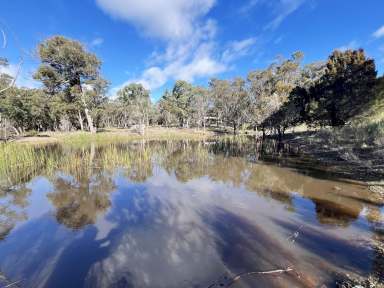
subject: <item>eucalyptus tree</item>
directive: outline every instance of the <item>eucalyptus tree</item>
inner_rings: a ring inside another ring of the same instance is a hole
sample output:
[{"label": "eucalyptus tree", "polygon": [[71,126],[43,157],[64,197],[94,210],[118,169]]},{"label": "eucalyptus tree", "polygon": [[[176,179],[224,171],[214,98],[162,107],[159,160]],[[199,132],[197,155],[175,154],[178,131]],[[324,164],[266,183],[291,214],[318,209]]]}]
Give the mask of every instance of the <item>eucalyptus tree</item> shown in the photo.
[{"label": "eucalyptus tree", "polygon": [[158,122],[168,127],[176,123],[177,123],[176,110],[176,102],[173,97],[172,93],[168,90],[166,90],[162,97],[157,105],[157,108],[159,113],[159,117]]},{"label": "eucalyptus tree", "polygon": [[90,109],[90,94],[87,95],[84,85],[91,85],[100,78],[100,68],[101,62],[95,55],[87,51],[80,42],[66,38],[62,36],[55,36],[44,41],[38,45],[38,52],[41,62],[41,64],[34,76],[34,78],[41,81],[44,85],[47,92],[52,95],[59,95],[67,105],[64,109],[67,114],[77,112],[79,124],[83,129],[83,113],[85,115],[90,132],[97,132]]},{"label": "eucalyptus tree", "polygon": [[53,129],[49,104],[46,100],[46,96],[43,90],[37,89],[24,89],[13,87],[5,92],[5,96],[0,99],[0,104],[3,116],[4,116],[9,120],[12,127],[16,134],[21,134],[28,130],[35,130],[40,131],[51,130]]},{"label": "eucalyptus tree", "polygon": [[366,57],[364,50],[360,49],[359,50],[335,51],[329,56],[326,66],[326,70],[319,84],[312,89],[313,98],[317,103],[317,109],[315,113],[318,115],[318,119],[321,124],[336,126],[342,126],[350,119],[360,113],[370,105],[375,98],[375,87],[377,74],[374,60]]},{"label": "eucalyptus tree", "polygon": [[206,120],[209,110],[211,107],[211,101],[209,96],[210,96],[208,91],[206,88],[199,86],[195,86],[197,87],[193,87],[192,91],[191,108],[192,114],[191,116],[194,121],[199,128],[203,127],[205,130],[206,124]]},{"label": "eucalyptus tree", "polygon": [[271,64],[267,69],[263,70],[253,71],[248,74],[249,90],[254,125],[261,125],[264,121],[281,107],[288,99],[291,92],[298,84],[300,80],[301,72],[300,66],[303,56],[303,52],[295,52],[290,59],[279,58],[276,62]]},{"label": "eucalyptus tree", "polygon": [[230,87],[230,83],[228,80],[214,79],[210,79],[209,86],[210,96],[213,102],[213,113],[215,113],[217,121],[217,125],[227,118],[230,113],[230,103],[229,99],[231,98]]},{"label": "eucalyptus tree", "polygon": [[226,80],[219,80],[215,79],[211,80],[210,85],[211,94],[217,110],[219,111],[218,113],[223,120],[229,125],[233,127],[233,131],[236,135],[238,128],[248,120],[249,116],[250,99],[245,85],[245,81],[240,78],[236,78],[230,81]]},{"label": "eucalyptus tree", "polygon": [[174,112],[179,121],[180,126],[188,128],[190,123],[191,113],[191,106],[193,87],[191,84],[183,80],[177,80],[172,90],[172,94],[171,99],[174,105],[173,106]]},{"label": "eucalyptus tree", "polygon": [[[4,108],[1,103],[1,102],[4,98],[12,82],[13,78],[9,75],[6,73],[0,73],[0,125],[2,134],[1,138],[3,138],[7,139],[8,137],[7,128],[8,130],[8,123],[6,118],[5,117],[4,112]],[[4,67],[3,68],[8,66],[8,60],[5,58],[1,58],[0,56],[0,68]]]},{"label": "eucalyptus tree", "polygon": [[117,96],[118,94],[118,99],[122,104],[124,109],[130,114],[130,118],[143,129],[149,124],[149,115],[151,111],[151,102],[148,90],[144,88],[142,84],[131,83],[118,91]]},{"label": "eucalyptus tree", "polygon": [[[12,76],[6,73],[0,73],[0,98],[2,94],[3,95],[10,86],[14,79]],[[7,59],[5,58],[1,58],[0,56],[0,69],[1,67],[5,68],[8,67],[9,64]]]}]

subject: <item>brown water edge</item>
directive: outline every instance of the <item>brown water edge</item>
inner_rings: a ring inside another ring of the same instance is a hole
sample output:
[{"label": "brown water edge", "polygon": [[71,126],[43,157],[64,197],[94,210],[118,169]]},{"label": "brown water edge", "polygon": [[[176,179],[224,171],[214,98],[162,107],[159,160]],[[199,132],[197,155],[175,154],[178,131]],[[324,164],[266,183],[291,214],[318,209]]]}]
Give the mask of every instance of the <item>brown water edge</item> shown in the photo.
[{"label": "brown water edge", "polygon": [[[7,247],[15,247],[23,253],[23,246],[20,242],[27,232],[37,239],[41,237],[31,231],[30,224],[44,236],[51,231],[43,226],[44,220],[39,220],[33,224],[27,207],[40,204],[34,197],[49,183],[53,187],[46,194],[46,201],[51,204],[50,213],[57,221],[55,228],[66,227],[76,234],[96,228],[100,219],[113,220],[121,236],[114,236],[108,241],[121,243],[115,249],[133,261],[128,262],[132,279],[124,278],[126,288],[131,283],[137,287],[146,282],[137,275],[148,271],[153,285],[148,287],[171,287],[171,283],[180,287],[206,287],[219,279],[224,272],[229,277],[238,273],[294,267],[294,272],[280,275],[247,277],[235,283],[234,287],[288,287],[316,287],[320,283],[332,287],[340,274],[348,274],[352,277],[364,277],[381,273],[380,253],[373,248],[381,233],[383,202],[371,194],[366,186],[323,178],[319,179],[305,174],[303,170],[289,169],[256,161],[254,150],[245,143],[231,144],[219,142],[172,141],[168,142],[143,142],[124,144],[78,147],[56,146],[47,152],[47,163],[54,162],[54,171],[42,166],[29,179],[24,177],[3,192],[7,211],[24,214],[24,219],[6,216],[15,226],[4,236]],[[102,287],[100,283],[111,283],[105,279],[125,274],[121,271],[109,276],[100,269],[112,261],[100,260],[100,265],[84,265],[89,285]],[[73,279],[75,284],[85,280],[74,279],[72,272],[63,273],[72,265],[55,265],[54,273],[44,283],[57,286],[57,280]],[[0,268],[5,267],[12,280],[17,276],[11,266],[11,257],[0,241],[0,253],[7,261],[7,265],[0,261]],[[119,181],[129,181],[133,187],[143,187],[143,191],[127,190]],[[182,259],[178,271],[167,263],[174,257]],[[36,176],[43,177],[46,184],[40,187],[32,179]],[[138,255],[122,244],[127,243],[137,245]],[[93,239],[90,243],[90,248],[106,242]],[[24,266],[22,260],[32,256],[24,250],[25,256],[21,255],[19,265]],[[169,242],[175,235],[183,244]],[[133,219],[140,218],[143,213],[148,216],[136,223]],[[115,171],[119,166],[123,174],[117,177]],[[131,215],[128,219],[123,212],[127,207]],[[135,203],[146,203],[140,210]],[[109,251],[105,257],[109,260],[113,252]],[[80,252],[72,249],[70,255]],[[126,232],[124,227],[134,227]],[[158,249],[163,250],[163,254],[157,254]],[[191,251],[183,246],[194,247]],[[180,272],[180,277],[171,276]],[[57,251],[53,248],[45,253]],[[67,261],[74,262],[68,255]],[[179,252],[172,256],[174,249]]]},{"label": "brown water edge", "polygon": [[[280,142],[273,139],[269,140],[276,143],[276,150],[294,150],[300,153],[302,163],[297,163],[292,159],[287,158],[287,165],[297,166],[301,165],[312,164],[314,171],[318,170],[327,172],[335,177],[347,179],[354,181],[359,181],[368,182],[374,185],[379,185],[384,186],[384,147],[380,145],[357,142],[353,139],[343,139],[333,140],[326,137],[320,132],[304,132],[300,133],[294,133],[288,134],[284,140]],[[294,163],[290,163],[291,159]]]}]

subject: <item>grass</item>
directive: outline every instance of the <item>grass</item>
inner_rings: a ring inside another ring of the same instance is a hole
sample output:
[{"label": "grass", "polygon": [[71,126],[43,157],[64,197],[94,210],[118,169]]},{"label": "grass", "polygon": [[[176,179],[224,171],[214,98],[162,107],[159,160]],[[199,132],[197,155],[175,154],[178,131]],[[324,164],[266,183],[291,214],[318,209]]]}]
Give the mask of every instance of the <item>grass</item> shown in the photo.
[{"label": "grass", "polygon": [[34,175],[39,169],[39,167],[46,166],[44,154],[44,151],[36,150],[33,146],[27,145],[19,145],[14,143],[10,143],[6,144],[2,143],[0,146],[0,179],[6,179],[10,183],[14,183],[19,182],[20,179],[28,179]]},{"label": "grass", "polygon": [[[94,134],[77,132],[71,133],[53,133],[48,139],[55,137],[57,139],[55,144],[47,144],[53,141],[44,142],[38,137],[38,141],[25,141],[19,142],[0,143],[0,187],[14,187],[19,183],[24,183],[29,181],[37,175],[52,176],[58,171],[80,178],[89,174],[94,169],[108,169],[121,168],[138,170],[135,173],[139,175],[141,170],[145,170],[151,161],[151,152],[147,143],[158,140],[159,141],[188,140],[192,141],[204,139],[212,134],[195,132],[191,130],[171,129],[165,131],[162,129],[143,136],[127,132],[115,131],[110,131]],[[131,143],[126,147],[125,143]]]},{"label": "grass", "polygon": [[184,139],[193,140],[201,140],[214,135],[214,132],[192,129],[165,128],[163,127],[148,127],[144,136],[128,129],[107,129],[94,134],[87,132],[75,131],[77,132],[49,132],[43,133],[30,137],[25,137],[18,140],[15,142],[22,143],[29,143],[42,144],[59,142],[71,144],[100,143],[113,143],[130,141],[135,140],[186,140]]}]

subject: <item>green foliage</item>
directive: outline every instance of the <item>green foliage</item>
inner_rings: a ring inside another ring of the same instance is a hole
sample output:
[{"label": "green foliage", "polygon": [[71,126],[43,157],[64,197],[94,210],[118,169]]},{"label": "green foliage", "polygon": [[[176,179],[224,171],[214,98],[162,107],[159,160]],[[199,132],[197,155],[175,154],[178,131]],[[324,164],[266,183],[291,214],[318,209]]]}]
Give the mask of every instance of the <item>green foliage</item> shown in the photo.
[{"label": "green foliage", "polygon": [[[153,123],[169,126],[206,128],[207,124],[225,130],[232,128],[235,133],[241,128],[270,130],[282,136],[288,128],[303,123],[312,126],[342,126],[351,122],[361,125],[381,121],[384,117],[384,78],[376,79],[375,62],[371,59],[367,58],[363,50],[334,51],[325,63],[320,62],[302,66],[303,52],[295,52],[287,59],[280,57],[265,69],[250,72],[245,80],[239,77],[227,80],[211,79],[208,88],[196,86],[182,80],[176,81],[171,91],[167,91],[156,105],[152,105],[149,92],[140,84],[132,83],[119,90],[116,99],[110,99],[106,96],[109,83],[100,76],[101,61],[92,53],[88,52],[80,42],[55,35],[39,44],[38,51],[41,63],[33,77],[43,83],[45,89],[22,89],[11,87],[14,80],[10,75],[0,74],[0,126],[5,127],[1,121],[6,119],[11,128],[19,134],[29,130],[41,131],[46,130],[85,130],[84,124],[88,124],[88,129],[96,133],[96,127],[117,127],[127,128],[136,123],[142,128]],[[7,66],[9,61],[0,57],[0,66]]]},{"label": "green foliage", "polygon": [[374,88],[376,81],[376,73],[374,60],[366,58],[364,51],[360,50],[349,50],[342,52],[336,50],[328,59],[326,72],[319,82],[310,89],[310,102],[313,107],[313,102],[317,103],[314,110],[310,116],[307,121],[318,123],[322,125],[343,126],[353,117],[364,111],[375,97]]},{"label": "green foliage", "polygon": [[159,106],[161,113],[162,120],[167,124],[175,124],[176,120],[180,126],[184,127],[188,127],[190,123],[192,110],[193,93],[193,89],[192,85],[185,81],[177,80],[173,88],[172,92],[166,91],[161,100]]},{"label": "green foliage", "polygon": [[303,56],[303,52],[296,52],[288,59],[279,58],[276,62],[270,65],[267,69],[263,70],[253,71],[248,74],[248,80],[250,87],[250,97],[252,112],[252,120],[255,125],[266,126],[262,124],[285,103],[286,103],[292,90],[299,84],[302,79],[300,72],[300,66]]},{"label": "green foliage", "polygon": [[46,88],[52,95],[62,91],[66,92],[67,101],[73,100],[74,96],[71,89],[75,88],[80,89],[80,85],[87,80],[95,80],[98,76],[101,63],[94,54],[86,52],[84,48],[80,42],[68,39],[62,36],[55,36],[42,42],[38,47],[38,52],[42,63],[34,75],[35,79],[42,81]]},{"label": "green foliage", "polygon": [[[101,63],[99,59],[93,54],[86,51],[81,43],[66,38],[62,36],[55,36],[42,42],[38,47],[38,52],[42,63],[34,75],[35,79],[40,80],[45,86],[47,93],[63,97],[63,101],[66,105],[66,114],[78,114],[79,125],[83,128],[82,112],[85,114],[90,131],[95,132],[93,115],[92,110],[100,106],[107,83],[106,81],[100,78],[99,71]],[[68,119],[74,119],[74,115],[69,115]]]},{"label": "green foliage", "polygon": [[0,103],[3,115],[10,119],[16,128],[22,130],[47,130],[53,128],[52,123],[50,108],[48,105],[46,94],[41,90],[37,89],[26,89],[12,88],[7,90],[4,97],[0,99]]},{"label": "green foliage", "polygon": [[132,83],[127,86],[123,87],[122,89],[118,91],[117,96],[118,94],[118,99],[123,107],[130,115],[133,121],[142,125],[149,122],[149,114],[151,110],[151,102],[149,94],[149,91],[144,88],[141,84]]},{"label": "green foliage", "polygon": [[[1,97],[1,94],[4,94],[4,91],[3,90],[10,86],[11,83],[13,79],[11,76],[5,73],[0,73],[0,91],[2,91],[0,94]],[[3,58],[0,57],[0,67],[7,67],[9,64],[7,59]]]},{"label": "green foliage", "polygon": [[380,93],[381,81],[376,79],[376,73],[374,61],[366,57],[364,51],[360,50],[348,50],[344,52],[336,51],[330,55],[325,66],[321,65],[313,65],[305,67],[302,71],[301,76],[301,80],[297,86],[291,91],[287,101],[282,105],[280,109],[265,120],[264,125],[277,130],[279,134],[283,133],[289,127],[294,126],[300,123],[305,123],[311,126],[342,126],[349,122],[354,118],[365,113],[373,105],[381,102],[380,98],[384,98]]}]

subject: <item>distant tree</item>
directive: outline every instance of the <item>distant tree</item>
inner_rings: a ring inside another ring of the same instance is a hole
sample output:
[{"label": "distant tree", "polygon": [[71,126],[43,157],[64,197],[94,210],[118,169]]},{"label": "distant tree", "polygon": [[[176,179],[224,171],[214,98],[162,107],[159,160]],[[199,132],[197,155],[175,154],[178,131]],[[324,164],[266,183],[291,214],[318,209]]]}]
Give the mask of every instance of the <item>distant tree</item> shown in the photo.
[{"label": "distant tree", "polygon": [[290,59],[278,58],[277,62],[270,65],[267,69],[258,71],[250,72],[248,76],[252,114],[252,122],[257,126],[262,126],[262,123],[280,108],[283,104],[287,102],[292,90],[298,85],[301,74],[300,64],[303,57],[303,52],[295,52]]},{"label": "distant tree", "polygon": [[191,111],[192,91],[193,89],[191,84],[187,82],[182,80],[178,80],[175,84],[172,91],[171,101],[173,102],[173,106],[174,112],[179,120],[180,126],[185,127],[189,127],[191,115]]},{"label": "distant tree", "polygon": [[199,128],[202,127],[205,129],[206,125],[206,118],[208,114],[211,104],[210,96],[208,90],[202,87],[198,86],[197,87],[193,87],[192,91],[191,108],[192,114],[191,116]]},{"label": "distant tree", "polygon": [[149,125],[149,115],[151,111],[151,102],[149,94],[149,91],[144,88],[141,84],[132,83],[119,90],[117,94],[119,100],[127,110],[134,122],[140,124],[144,129],[145,124]]},{"label": "distant tree", "polygon": [[47,98],[43,90],[35,89],[22,89],[13,87],[13,88],[7,90],[6,96],[0,99],[0,105],[2,108],[2,112],[5,117],[10,120],[16,133],[21,134],[27,130],[34,130],[41,131],[51,129],[53,129],[49,110],[50,108],[46,100]]},{"label": "distant tree", "polygon": [[280,109],[282,113],[273,114],[269,121],[269,125],[273,123],[277,124],[278,122],[274,117],[276,116],[285,118],[280,123],[284,126],[293,126],[306,121],[309,125],[315,118],[318,105],[311,97],[311,91],[313,87],[319,84],[325,72],[325,63],[321,62],[317,62],[306,65],[300,72],[300,77],[297,82],[297,86],[291,91],[287,101]]},{"label": "distant tree", "polygon": [[168,90],[166,90],[159,102],[157,106],[157,107],[159,111],[159,117],[158,122],[168,127],[171,125],[175,124],[177,122],[176,107],[176,102],[173,98],[172,93]]},{"label": "distant tree", "polygon": [[48,93],[52,95],[59,94],[67,105],[69,106],[65,107],[68,113],[72,113],[73,109],[77,109],[79,125],[83,128],[83,122],[82,113],[84,113],[87,121],[90,132],[96,132],[90,106],[89,96],[84,88],[86,84],[93,85],[89,83],[100,79],[100,69],[101,61],[93,54],[87,52],[81,43],[61,36],[55,36],[46,40],[39,44],[38,49],[39,56],[42,63],[33,77],[43,83]]},{"label": "distant tree", "polygon": [[218,114],[220,118],[224,119],[233,129],[234,134],[236,134],[240,126],[248,119],[249,115],[249,110],[250,104],[248,94],[245,85],[245,81],[240,78],[236,78],[232,81],[212,79],[210,83],[210,88],[214,103],[218,110]]},{"label": "distant tree", "polygon": [[87,81],[87,84],[83,87],[84,93],[83,100],[86,106],[89,110],[95,126],[98,127],[105,109],[105,104],[107,103],[108,99],[106,95],[107,94],[107,90],[109,83],[108,81],[99,77],[95,79]]},{"label": "distant tree", "polygon": [[[10,75],[6,73],[0,73],[0,97],[4,94],[11,84],[13,80],[13,77]],[[0,56],[0,67],[7,67],[9,64],[7,59],[5,58],[1,58]]]},{"label": "distant tree", "polygon": [[343,125],[354,116],[362,112],[375,97],[374,90],[377,75],[374,60],[366,57],[363,49],[357,50],[348,50],[344,52],[336,50],[329,56],[326,67],[326,72],[318,85],[314,86],[311,92],[312,100],[317,102],[316,113],[317,121],[324,125],[339,126]]}]

